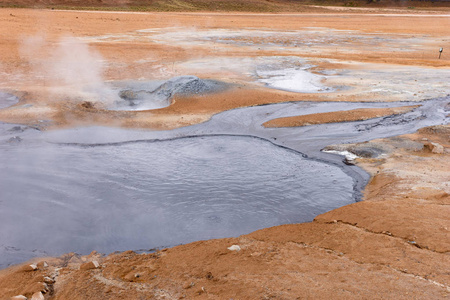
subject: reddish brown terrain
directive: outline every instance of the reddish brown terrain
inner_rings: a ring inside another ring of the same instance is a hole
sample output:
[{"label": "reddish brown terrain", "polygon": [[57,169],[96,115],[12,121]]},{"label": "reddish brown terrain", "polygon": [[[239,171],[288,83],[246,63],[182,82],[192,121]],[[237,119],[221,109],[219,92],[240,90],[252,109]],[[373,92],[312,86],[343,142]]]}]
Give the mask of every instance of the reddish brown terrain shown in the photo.
[{"label": "reddish brown terrain", "polygon": [[[417,101],[448,94],[450,19],[445,8],[426,11],[395,10],[395,16],[384,10],[370,11],[340,11],[312,8],[305,14],[197,13],[131,13],[43,10],[1,8],[0,14],[0,88],[21,97],[18,105],[0,110],[0,121],[38,126],[43,130],[84,125],[100,125],[152,129],[169,129],[204,122],[217,113],[234,108],[289,101],[342,101],[365,102]],[[364,200],[317,216],[312,223],[286,225],[260,230],[240,237],[196,242],[141,255],[131,251],[104,256],[95,252],[84,256],[72,253],[56,258],[42,258],[0,271],[0,299],[26,299],[10,297],[21,295],[30,299],[391,299],[447,299],[450,295],[450,190],[449,181],[450,129],[449,125],[424,128],[413,134],[371,141],[353,145],[333,145],[329,149],[357,151],[369,147],[380,149],[382,154],[376,157],[357,158],[355,163],[371,174],[372,178],[364,192]],[[110,111],[99,101],[73,94],[75,88],[46,71],[59,62],[53,51],[67,35],[83,41],[106,62],[101,71],[103,80],[170,78],[177,75],[188,74],[220,80],[233,84],[233,88],[211,95],[174,97],[170,106],[156,110],[138,111]],[[247,60],[263,57],[294,55],[307,58],[313,73],[334,72],[344,75],[327,77],[324,84],[352,87],[325,93],[297,93],[272,89],[255,81],[246,65]],[[258,35],[244,36],[219,47],[213,43],[196,43],[209,31],[250,29],[257,31],[309,31],[319,26],[333,42],[319,42],[315,47],[296,49],[290,44],[299,37],[274,37],[261,41]],[[360,120],[405,112],[415,106],[405,108],[367,109],[295,117],[286,121],[272,120],[273,126],[290,126]],[[367,45],[361,37],[379,33],[391,44]],[[354,39],[339,39],[335,31],[353,31]],[[152,43],[137,30],[156,29]],[[407,38],[407,51],[390,49]],[[258,47],[270,43],[283,44],[285,48]],[[437,49],[443,45],[445,51],[439,60]],[[50,120],[49,125],[42,125],[38,120]],[[215,67],[213,62],[221,59],[224,63]],[[180,42],[179,32],[188,37]]]},{"label": "reddish brown terrain", "polygon": [[357,121],[364,120],[397,114],[401,114],[412,110],[419,106],[410,106],[408,107],[385,108],[359,109],[344,111],[337,111],[329,113],[323,113],[290,117],[288,117],[273,119],[263,124],[263,126],[270,128],[271,127],[290,127],[305,126],[315,124]]}]

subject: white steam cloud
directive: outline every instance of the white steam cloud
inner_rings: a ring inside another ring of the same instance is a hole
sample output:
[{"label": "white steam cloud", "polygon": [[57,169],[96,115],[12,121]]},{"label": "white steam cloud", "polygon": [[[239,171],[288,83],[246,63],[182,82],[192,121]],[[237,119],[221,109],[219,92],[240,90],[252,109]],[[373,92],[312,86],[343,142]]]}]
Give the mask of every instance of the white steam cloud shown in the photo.
[{"label": "white steam cloud", "polygon": [[28,61],[35,76],[43,80],[46,87],[60,93],[62,89],[74,96],[84,98],[84,100],[111,102],[117,95],[104,82],[103,76],[104,66],[104,61],[100,53],[94,50],[87,44],[74,37],[64,37],[60,39],[55,43],[51,43],[42,36],[33,36],[23,39],[20,53],[24,59]]},{"label": "white steam cloud", "polygon": [[51,62],[49,69],[52,75],[66,85],[87,86],[97,86],[103,84],[102,75],[103,71],[102,58],[98,52],[89,49],[88,45],[80,42],[74,38],[70,37],[65,37],[60,40],[51,58]]}]

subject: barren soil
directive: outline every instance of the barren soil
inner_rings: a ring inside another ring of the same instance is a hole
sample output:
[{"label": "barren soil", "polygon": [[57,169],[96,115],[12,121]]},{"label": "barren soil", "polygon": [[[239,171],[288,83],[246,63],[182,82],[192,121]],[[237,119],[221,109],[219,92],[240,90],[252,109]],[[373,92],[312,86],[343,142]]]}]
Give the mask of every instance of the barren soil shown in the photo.
[{"label": "barren soil", "polygon": [[[41,0],[37,1],[27,0],[3,0],[0,4],[0,6],[5,7],[52,8],[80,9],[103,10],[160,11],[223,11],[228,12],[233,11],[256,12],[302,12],[334,10],[357,11],[365,10],[376,11],[383,7],[385,11],[398,12],[415,12],[416,8],[423,9],[434,10],[437,8],[442,9],[449,6],[446,1],[423,1],[417,0],[405,2],[400,2],[391,0],[375,1],[370,2],[362,0],[345,1],[343,0],[331,0],[324,2],[313,0],[294,1],[290,0],[275,0],[271,1],[255,0],[170,0],[163,1],[157,0],[83,0]],[[325,4],[334,6],[322,6]]]},{"label": "barren soil", "polygon": [[[413,101],[446,95],[446,79],[449,75],[450,57],[445,51],[438,60],[439,47],[450,42],[450,17],[437,15],[403,16],[389,16],[369,14],[288,14],[266,15],[211,13],[135,13],[2,9],[0,13],[0,50],[3,54],[0,63],[0,87],[22,97],[20,103],[14,107],[0,112],[0,120],[38,126],[41,120],[51,120],[51,127],[68,127],[92,124],[148,128],[169,129],[205,121],[218,112],[239,107],[290,101]],[[71,36],[89,42],[91,51],[102,56],[104,62],[99,71],[104,80],[157,79],[189,74],[205,78],[211,78],[231,83],[236,87],[215,95],[187,97],[175,97],[171,106],[158,110],[134,112],[117,112],[106,110],[100,101],[89,107],[80,105],[82,101],[94,101],[89,97],[82,99],[73,95],[79,92],[69,83],[62,81],[49,71],[61,62],[53,53],[61,42],[61,38]],[[328,93],[295,93],[267,88],[254,82],[253,70],[244,63],[249,60],[274,57],[303,57],[313,66],[311,73],[340,72],[348,76],[327,77],[325,84],[333,86],[348,86],[352,88]],[[203,42],[216,30],[233,32],[242,28],[252,29],[241,37],[232,37],[229,43]],[[312,46],[304,47],[293,46],[298,40],[307,42],[318,33],[319,37]],[[382,34],[376,47],[364,42],[375,34]],[[162,34],[144,36],[137,30],[153,29]],[[279,31],[286,32],[298,31],[298,34],[276,39]],[[259,36],[269,29],[273,34],[259,42]],[[258,44],[279,43],[282,47],[262,47]],[[182,33],[178,39],[171,38],[177,31]],[[345,36],[347,30],[355,37]],[[241,42],[250,43],[243,47]]]},{"label": "barren soil", "polygon": [[270,128],[271,127],[293,127],[310,125],[315,124],[320,124],[342,122],[358,121],[392,115],[405,113],[412,110],[418,106],[408,106],[404,107],[371,109],[358,109],[346,111],[339,111],[328,113],[323,113],[299,116],[289,117],[274,119],[263,124],[263,126]]}]

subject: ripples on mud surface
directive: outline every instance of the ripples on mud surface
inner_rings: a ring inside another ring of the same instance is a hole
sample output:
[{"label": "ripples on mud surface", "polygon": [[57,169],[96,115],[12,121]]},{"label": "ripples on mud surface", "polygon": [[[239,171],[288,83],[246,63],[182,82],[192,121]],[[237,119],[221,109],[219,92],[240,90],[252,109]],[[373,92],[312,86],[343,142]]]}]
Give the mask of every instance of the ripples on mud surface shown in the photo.
[{"label": "ripples on mud surface", "polygon": [[352,179],[337,167],[305,159],[299,153],[282,148],[257,138],[226,136],[211,136],[179,139],[155,142],[138,142],[89,146],[42,144],[32,147],[17,145],[2,145],[0,161],[1,191],[0,230],[0,267],[36,256],[61,254],[67,252],[87,253],[95,249],[104,252],[132,249],[147,249],[190,242],[196,240],[240,235],[258,229],[281,224],[310,221],[318,214],[352,202]]}]

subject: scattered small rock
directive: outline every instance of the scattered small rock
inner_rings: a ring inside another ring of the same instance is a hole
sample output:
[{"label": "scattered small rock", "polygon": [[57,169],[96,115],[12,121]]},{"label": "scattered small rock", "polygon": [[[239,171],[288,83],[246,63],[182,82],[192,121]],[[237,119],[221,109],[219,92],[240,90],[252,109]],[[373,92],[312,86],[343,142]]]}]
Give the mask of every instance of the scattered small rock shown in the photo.
[{"label": "scattered small rock", "polygon": [[444,152],[444,147],[441,145],[437,143],[431,142],[427,142],[424,144],[424,148],[427,149],[433,153],[439,154],[443,154]]},{"label": "scattered small rock", "polygon": [[39,292],[34,293],[32,296],[31,300],[43,300],[45,299],[43,294],[41,294],[43,293],[39,291]]},{"label": "scattered small rock", "polygon": [[240,251],[241,249],[239,245],[233,245],[227,248],[227,249],[231,251]]},{"label": "scattered small rock", "polygon": [[185,289],[189,289],[195,286],[195,283],[193,282],[190,283],[185,285],[184,288]]},{"label": "scattered small rock", "polygon": [[99,268],[100,265],[99,264],[97,261],[90,261],[92,262],[88,262],[80,265],[80,270],[87,270]]},{"label": "scattered small rock", "polygon": [[47,276],[44,277],[44,282],[48,284],[52,284],[56,281],[55,280]]},{"label": "scattered small rock", "polygon": [[36,264],[31,264],[29,265],[25,265],[22,269],[23,271],[27,271],[28,272],[37,270],[38,268]]},{"label": "scattered small rock", "polygon": [[68,265],[74,264],[78,264],[83,262],[82,261],[79,255],[75,254],[69,254]]},{"label": "scattered small rock", "polygon": [[347,158],[344,158],[343,162],[347,165],[355,165],[355,160],[351,159],[350,159],[346,157]]},{"label": "scattered small rock", "polygon": [[444,147],[441,145],[440,144],[431,142],[432,147],[433,145],[432,151],[433,153],[442,154],[444,153]]}]

